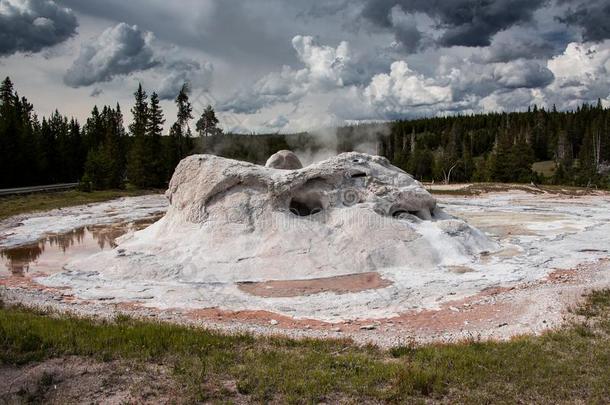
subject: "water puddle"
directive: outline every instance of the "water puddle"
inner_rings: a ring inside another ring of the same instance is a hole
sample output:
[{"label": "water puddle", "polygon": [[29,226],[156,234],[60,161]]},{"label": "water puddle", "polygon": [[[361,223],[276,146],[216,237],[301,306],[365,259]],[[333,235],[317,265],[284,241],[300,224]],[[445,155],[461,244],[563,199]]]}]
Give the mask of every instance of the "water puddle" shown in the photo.
[{"label": "water puddle", "polygon": [[54,235],[49,235],[36,243],[0,250],[0,277],[12,276],[23,277],[30,275],[50,275],[62,271],[64,265],[72,260],[86,257],[98,252],[114,248],[116,239],[130,231],[135,231],[143,229],[160,219],[163,214],[160,214],[132,222],[128,222],[104,225],[95,225],[78,228],[66,233]]}]

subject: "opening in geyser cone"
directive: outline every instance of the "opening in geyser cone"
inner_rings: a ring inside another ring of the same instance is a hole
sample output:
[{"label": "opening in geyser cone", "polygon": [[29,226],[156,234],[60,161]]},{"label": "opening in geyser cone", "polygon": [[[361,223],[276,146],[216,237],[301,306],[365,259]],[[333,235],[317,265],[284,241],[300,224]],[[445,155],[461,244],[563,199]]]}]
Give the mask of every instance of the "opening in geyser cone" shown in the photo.
[{"label": "opening in geyser cone", "polygon": [[309,216],[321,212],[323,209],[322,203],[317,199],[311,197],[305,198],[295,198],[297,197],[291,199],[289,208],[292,213],[298,216]]}]

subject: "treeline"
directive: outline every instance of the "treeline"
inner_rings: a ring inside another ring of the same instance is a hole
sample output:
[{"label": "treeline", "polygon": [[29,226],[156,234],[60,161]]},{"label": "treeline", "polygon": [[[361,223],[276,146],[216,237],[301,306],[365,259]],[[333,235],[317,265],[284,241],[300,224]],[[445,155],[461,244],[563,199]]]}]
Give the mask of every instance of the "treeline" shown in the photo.
[{"label": "treeline", "polygon": [[[423,180],[453,181],[542,182],[571,185],[608,187],[610,167],[610,111],[599,102],[595,105],[584,104],[575,111],[559,112],[553,107],[550,111],[535,106],[522,113],[495,113],[395,122],[389,135],[380,137],[380,153],[388,157],[397,165]],[[548,172],[531,170],[535,162],[547,164]]]},{"label": "treeline", "polygon": [[269,155],[280,149],[291,149],[301,153],[316,155],[331,147],[336,153],[355,150],[387,156],[392,163],[424,181],[451,182],[532,182],[610,188],[610,111],[599,102],[594,105],[584,104],[574,111],[558,112],[554,107],[549,111],[535,106],[526,112],[504,113],[493,113],[399,121],[390,123],[357,125],[338,128],[330,143],[328,133],[284,135],[274,134],[250,136],[240,135],[210,137],[203,140],[204,149],[211,153],[262,164]]},{"label": "treeline", "polygon": [[[96,105],[82,127],[75,118],[69,119],[56,111],[49,117],[38,118],[27,99],[18,95],[10,79],[6,78],[0,87],[0,188],[72,182],[79,182],[84,190],[121,188],[128,184],[141,188],[161,188],[166,186],[178,162],[194,150],[194,140],[189,124],[193,117],[188,94],[188,87],[184,85],[175,100],[178,110],[176,120],[171,126],[168,136],[162,136],[165,120],[158,95],[154,93],[149,97],[140,85],[134,95],[134,104],[131,110],[133,118],[126,131],[121,106],[105,106],[100,110]],[[218,122],[212,109],[208,108],[197,122],[197,130],[203,134],[221,132],[216,126]]]},{"label": "treeline", "polygon": [[213,109],[210,105],[195,123],[196,134],[191,133],[190,124],[194,117],[187,85],[183,86],[176,98],[177,116],[167,136],[163,134],[165,119],[157,94],[148,95],[140,85],[135,93],[131,123],[125,128],[120,106],[94,107],[90,116],[83,125],[56,112],[49,117],[38,118],[27,98],[19,97],[8,77],[0,87],[0,188],[79,181],[84,189],[122,188],[127,184],[142,188],[162,188],[166,186],[178,162],[188,154],[204,152],[261,164],[272,154],[281,149],[289,149],[312,156],[356,150],[383,155],[420,180],[446,182],[492,181],[505,182],[531,182],[608,187],[610,168],[610,111],[599,102],[595,105],[584,104],[575,111],[561,112],[534,107],[523,113],[494,113],[346,126],[317,133],[249,135],[223,134]]}]

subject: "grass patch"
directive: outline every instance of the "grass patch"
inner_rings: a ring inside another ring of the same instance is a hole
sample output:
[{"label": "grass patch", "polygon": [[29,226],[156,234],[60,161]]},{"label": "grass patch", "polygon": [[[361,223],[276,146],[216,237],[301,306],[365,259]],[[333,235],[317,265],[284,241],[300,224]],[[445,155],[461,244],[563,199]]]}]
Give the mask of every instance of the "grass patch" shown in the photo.
[{"label": "grass patch", "polygon": [[552,160],[550,161],[544,161],[536,162],[532,164],[532,171],[536,173],[545,177],[551,177],[555,174],[557,167],[556,162]]},{"label": "grass patch", "polygon": [[50,192],[42,192],[25,195],[21,195],[0,197],[0,220],[15,215],[37,211],[41,211],[78,205],[105,201],[121,197],[149,194],[156,191],[146,190],[113,190],[86,192],[71,190],[72,191]]},{"label": "grass patch", "polygon": [[[524,336],[505,342],[486,342],[472,341],[448,345],[411,346],[385,351],[370,346],[359,347],[342,340],[293,340],[275,337],[254,338],[248,335],[225,335],[200,329],[161,323],[139,321],[126,317],[104,322],[68,317],[59,317],[20,308],[0,307],[0,362],[4,364],[22,364],[69,355],[88,356],[100,361],[120,359],[146,363],[162,363],[174,370],[174,377],[185,387],[184,402],[228,400],[233,396],[246,396],[250,401],[300,403],[347,401],[507,403],[524,402],[605,402],[610,395],[610,290],[594,292],[577,312],[584,317],[582,322],[538,337]],[[226,389],[228,381],[234,383],[235,391]]]}]

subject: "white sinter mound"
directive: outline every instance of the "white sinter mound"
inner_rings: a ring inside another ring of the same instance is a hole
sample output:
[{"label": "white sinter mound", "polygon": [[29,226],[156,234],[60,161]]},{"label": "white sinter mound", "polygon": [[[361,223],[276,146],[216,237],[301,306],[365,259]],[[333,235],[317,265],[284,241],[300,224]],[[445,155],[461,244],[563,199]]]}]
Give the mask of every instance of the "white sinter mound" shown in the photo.
[{"label": "white sinter mound", "polygon": [[[231,310],[250,309],[269,310],[299,317],[315,317],[328,320],[392,315],[411,308],[434,306],[455,283],[464,283],[464,292],[479,290],[489,280],[476,273],[459,274],[454,266],[468,266],[476,261],[481,252],[498,249],[497,245],[478,230],[444,212],[420,183],[382,157],[358,153],[345,153],[298,170],[286,170],[206,155],[189,156],[178,165],[166,194],[171,204],[165,217],[147,229],[122,237],[117,248],[68,265],[66,272],[45,280],[45,284],[70,285],[80,296],[94,298],[101,295],[129,299],[146,299],[149,304],[164,307],[218,307]],[[243,291],[237,283],[323,278],[376,272],[384,281],[383,287],[349,293],[324,292],[306,296],[265,297]],[[287,158],[295,166],[293,157],[283,151],[277,167]]]}]

